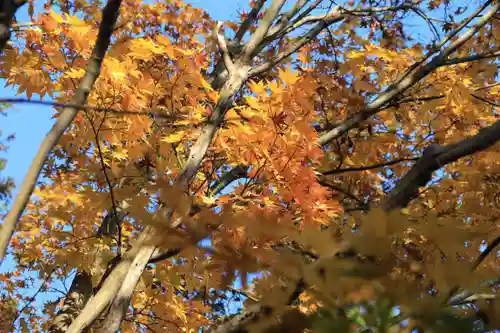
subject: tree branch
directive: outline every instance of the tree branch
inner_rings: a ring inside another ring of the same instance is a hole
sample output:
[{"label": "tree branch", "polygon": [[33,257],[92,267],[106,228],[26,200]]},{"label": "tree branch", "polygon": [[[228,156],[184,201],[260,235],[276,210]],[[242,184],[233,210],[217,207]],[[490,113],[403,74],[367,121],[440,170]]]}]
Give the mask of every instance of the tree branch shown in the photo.
[{"label": "tree branch", "polygon": [[217,38],[218,45],[221,51],[223,60],[226,67],[230,75],[234,70],[234,64],[231,58],[224,35],[224,33],[221,34],[222,27],[223,23],[219,21],[216,26],[215,31]]},{"label": "tree branch", "polygon": [[234,41],[238,44],[239,44],[250,27],[257,19],[258,15],[266,1],[267,0],[258,0],[254,6],[252,8],[250,12],[246,18],[242,23],[240,27],[235,36],[235,37]]},{"label": "tree branch", "polygon": [[[437,68],[441,66],[447,61],[447,57],[471,38],[477,31],[483,27],[500,8],[500,4],[497,2],[492,6],[488,12],[466,32],[445,48],[428,63],[413,71],[422,62],[416,62],[417,66],[411,66],[402,79],[389,87],[374,100],[350,118],[346,120],[343,124],[328,132],[321,136],[318,140],[318,144],[322,146],[339,137],[380,111],[380,109],[391,102],[408,89],[431,73]],[[448,41],[451,35],[443,41]]]},{"label": "tree branch", "polygon": [[[424,150],[423,155],[404,177],[402,177],[395,187],[384,201],[381,207],[386,211],[392,210],[405,207],[417,194],[420,187],[425,185],[431,179],[432,173],[447,164],[454,162],[459,159],[466,156],[490,147],[500,140],[500,121],[492,125],[483,129],[477,134],[460,142],[442,147],[438,145],[430,145]],[[262,312],[262,307],[257,304],[251,307],[241,315],[233,318],[227,323],[220,326],[213,333],[235,333],[239,332],[249,323],[258,319]],[[341,254],[350,254],[355,253],[355,249],[349,248]],[[462,295],[461,301],[474,294],[472,293]],[[448,301],[450,302],[459,299],[457,296]],[[267,311],[272,311],[272,309],[267,309]],[[300,289],[304,290],[305,286]],[[301,284],[305,283],[301,280]]]},{"label": "tree branch", "polygon": [[109,311],[100,330],[99,331],[103,333],[114,333],[118,331],[122,320],[127,311],[134,290],[153,252],[154,251],[142,251],[139,255],[135,257],[130,268],[130,270],[120,287],[112,303]]},{"label": "tree branch", "polygon": [[11,35],[11,31],[10,31],[13,19],[17,10],[28,1],[26,0],[3,0],[0,4],[0,53],[3,51],[7,43],[10,39]]},{"label": "tree branch", "polygon": [[284,0],[272,0],[270,7],[266,10],[264,16],[259,25],[257,29],[248,42],[243,48],[242,53],[242,61],[249,64],[250,60],[256,55],[254,53],[263,40],[267,34],[272,23],[279,13],[286,1]]},{"label": "tree branch", "polygon": [[32,193],[41,170],[50,153],[55,146],[78,112],[80,107],[86,103],[93,86],[99,75],[102,62],[109,46],[112,33],[118,17],[121,0],[109,0],[103,11],[103,17],[100,25],[96,44],[93,50],[83,78],[72,100],[72,104],[79,107],[66,107],[55,124],[45,138],[42,143],[37,154],[34,159],[22,184],[9,212],[6,217],[0,233],[0,261],[3,261],[6,254],[10,239]]},{"label": "tree branch", "polygon": [[265,62],[257,66],[250,71],[250,77],[256,76],[261,74],[269,70],[274,66],[285,59],[308,43],[320,33],[324,29],[330,25],[337,22],[344,20],[345,16],[341,14],[337,6],[329,12],[329,13],[322,17],[321,21],[317,25],[302,36],[285,51],[282,52],[268,61]]},{"label": "tree branch", "polygon": [[409,161],[415,161],[419,159],[421,157],[408,157],[404,158],[401,158],[368,166],[357,167],[347,168],[334,169],[320,173],[324,176],[339,174],[347,172],[363,171],[375,169],[393,165],[396,164]]},{"label": "tree branch", "polygon": [[43,105],[64,108],[74,108],[79,110],[90,110],[98,112],[103,112],[110,113],[118,115],[142,115],[155,117],[161,119],[177,120],[180,119],[178,116],[171,115],[167,115],[161,112],[149,111],[145,111],[123,110],[111,108],[85,105],[80,105],[73,103],[64,103],[48,101],[34,100],[29,99],[25,98],[0,98],[0,103],[4,103],[23,104],[25,103],[37,105]]},{"label": "tree branch", "polygon": [[453,65],[468,62],[483,60],[491,58],[500,57],[500,48],[497,48],[481,53],[464,57],[450,59],[444,62],[443,65]]}]

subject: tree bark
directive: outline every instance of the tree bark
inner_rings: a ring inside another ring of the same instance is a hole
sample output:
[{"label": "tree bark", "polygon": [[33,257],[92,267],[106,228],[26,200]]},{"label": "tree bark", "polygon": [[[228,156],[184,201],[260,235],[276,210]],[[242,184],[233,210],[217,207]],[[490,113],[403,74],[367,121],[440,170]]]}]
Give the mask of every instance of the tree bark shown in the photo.
[{"label": "tree bark", "polygon": [[[34,189],[39,175],[50,153],[66,130],[70,125],[80,109],[73,106],[64,109],[57,121],[46,136],[30,166],[22,184],[9,212],[5,218],[0,234],[0,262],[2,262],[6,254],[10,240],[29,200]],[[86,104],[89,95],[100,73],[102,63],[110,43],[112,34],[119,15],[119,9],[121,4],[121,0],[109,0],[106,5],[103,11],[103,17],[99,29],[97,40],[86,68],[85,73],[72,99],[71,105],[82,106]],[[9,1],[3,1],[3,6]]]},{"label": "tree bark", "polygon": [[93,294],[93,288],[90,274],[84,271],[78,271],[73,281],[69,291],[65,298],[63,306],[58,312],[52,324],[49,329],[48,333],[62,333],[66,332],[71,323],[79,314]]},{"label": "tree bark", "polygon": [[3,51],[7,43],[10,39],[11,35],[11,25],[18,7],[19,8],[26,3],[26,0],[3,0],[0,4],[0,53]]}]

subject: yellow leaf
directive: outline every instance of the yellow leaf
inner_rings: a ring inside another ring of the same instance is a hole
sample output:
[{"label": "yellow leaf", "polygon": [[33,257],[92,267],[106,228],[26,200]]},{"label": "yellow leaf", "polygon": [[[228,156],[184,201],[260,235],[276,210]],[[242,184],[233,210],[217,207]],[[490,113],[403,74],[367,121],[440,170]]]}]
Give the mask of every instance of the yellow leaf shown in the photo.
[{"label": "yellow leaf", "polygon": [[285,70],[278,69],[279,73],[278,77],[285,83],[288,85],[292,85],[296,83],[299,80],[298,71],[292,72],[290,68],[288,68]]},{"label": "yellow leaf", "polygon": [[56,22],[60,23],[64,23],[65,21],[62,16],[53,11],[52,12],[51,10],[50,15]]},{"label": "yellow leaf", "polygon": [[256,81],[251,81],[248,85],[252,92],[256,94],[258,96],[265,92],[265,87],[263,81],[255,82]]},{"label": "yellow leaf", "polygon": [[349,157],[345,157],[344,161],[350,166],[354,166],[355,164]]},{"label": "yellow leaf", "polygon": [[168,135],[161,140],[162,142],[173,143],[181,141],[185,134],[184,131],[178,131],[180,132],[175,132]]},{"label": "yellow leaf", "polygon": [[84,76],[85,72],[86,71],[82,68],[77,69],[75,68],[71,68],[70,70],[65,73],[67,77],[74,79],[78,79]]},{"label": "yellow leaf", "polygon": [[168,37],[166,36],[160,35],[162,36],[157,36],[156,39],[158,42],[162,47],[162,48],[168,57],[172,59],[176,58],[174,53],[174,49]]}]

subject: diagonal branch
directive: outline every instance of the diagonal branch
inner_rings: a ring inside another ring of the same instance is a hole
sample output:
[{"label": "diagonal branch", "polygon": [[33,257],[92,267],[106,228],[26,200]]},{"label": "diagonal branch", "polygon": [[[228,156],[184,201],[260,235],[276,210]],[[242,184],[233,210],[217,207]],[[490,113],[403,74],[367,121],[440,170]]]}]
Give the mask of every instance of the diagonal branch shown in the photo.
[{"label": "diagonal branch", "polygon": [[[466,291],[462,291],[462,292],[452,296],[448,299],[446,304],[450,306],[455,306],[461,304],[469,299],[475,295],[473,292]],[[497,278],[489,281],[488,281],[483,285],[486,287],[493,287],[498,284],[500,283],[500,277]]]},{"label": "diagonal branch", "polygon": [[324,134],[318,140],[318,144],[322,146],[339,137],[380,111],[382,107],[390,103],[400,95],[406,91],[415,84],[424,78],[446,62],[448,56],[469,40],[475,33],[485,25],[500,8],[500,3],[496,2],[481,18],[468,30],[440,52],[429,62],[415,70],[416,66],[412,66],[403,77],[396,83],[390,86],[374,100],[353,116],[345,121],[343,124]]},{"label": "diagonal branch", "polygon": [[313,39],[324,29],[330,25],[338,22],[344,19],[346,17],[340,13],[338,7],[334,7],[329,13],[322,17],[319,23],[302,36],[295,42],[290,45],[287,49],[271,59],[257,66],[250,71],[250,76],[255,76],[263,73],[269,70],[274,66],[285,59],[308,43]]},{"label": "diagonal branch", "polygon": [[[318,7],[322,0],[316,0],[287,25],[283,27],[283,24],[278,24],[270,29],[270,30],[263,42],[264,46],[275,40],[276,40],[308,23],[313,23],[321,20],[325,18],[325,16],[315,16],[309,15],[312,11]],[[297,12],[290,10],[288,16],[289,17],[288,22],[299,11],[300,11],[305,4],[304,3],[301,7],[296,9]]]},{"label": "diagonal branch", "polygon": [[255,51],[268,33],[273,21],[275,20],[286,1],[284,0],[272,0],[270,7],[266,10],[264,16],[259,25],[257,29],[248,42],[243,48],[242,53],[242,62],[248,63],[255,55]]},{"label": "diagonal branch", "polygon": [[[282,15],[276,24],[270,28],[266,36],[265,40],[271,37],[273,41],[277,38],[274,35],[281,31],[283,31],[285,27],[288,23],[305,5],[309,0],[298,0],[291,9],[284,13]],[[317,5],[322,1],[320,0],[316,0],[315,3]]]},{"label": "diagonal branch", "polygon": [[6,217],[0,233],[0,260],[3,261],[7,251],[8,245],[17,224],[33,191],[40,172],[51,151],[56,145],[63,134],[70,125],[77,114],[81,105],[82,107],[86,103],[93,86],[99,75],[101,66],[107,50],[110,44],[110,40],[118,17],[121,0],[109,0],[103,10],[103,15],[98,34],[96,44],[93,50],[83,78],[71,102],[77,107],[69,107],[65,108],[56,122],[43,141],[32,163],[9,212]]},{"label": "diagonal branch", "polygon": [[234,70],[234,64],[231,58],[230,52],[229,52],[224,33],[221,34],[222,27],[223,23],[220,21],[216,24],[215,30],[215,34],[217,38],[218,45],[221,51],[223,60],[226,67],[230,75]]},{"label": "diagonal branch", "polygon": [[323,186],[327,187],[337,192],[339,192],[343,194],[347,197],[355,201],[362,206],[366,206],[366,203],[361,199],[357,197],[353,194],[346,190],[336,185],[322,180],[318,180],[318,183]]},{"label": "diagonal branch", "polygon": [[462,63],[469,62],[477,61],[491,58],[500,57],[500,48],[496,48],[485,52],[484,52],[477,54],[464,57],[450,59],[446,61],[445,61],[443,65],[453,65]]},{"label": "diagonal branch", "polygon": [[365,171],[384,167],[389,166],[396,164],[403,163],[401,162],[415,161],[419,159],[421,157],[408,157],[404,158],[400,158],[392,160],[385,162],[378,163],[373,165],[357,167],[335,169],[327,171],[321,173],[323,176],[339,174],[347,172]]},{"label": "diagonal branch", "polygon": [[481,129],[478,134],[454,144],[450,144],[445,146],[433,145],[428,146],[424,151],[423,155],[412,168],[397,184],[390,194],[384,205],[384,209],[388,210],[403,207],[416,195],[419,187],[423,186],[430,180],[432,173],[446,165],[454,162],[461,158],[489,148],[497,142],[500,138],[500,121],[490,126]]},{"label": "diagonal branch", "polygon": [[[441,168],[447,164],[452,163],[463,157],[486,149],[490,147],[500,140],[500,121],[492,125],[481,130],[478,134],[454,144],[451,144],[443,147],[438,145],[430,145],[424,150],[423,155],[404,177],[402,177],[395,187],[384,201],[381,207],[386,211],[392,210],[404,207],[418,194],[418,189],[426,184],[431,178],[433,172]],[[234,317],[228,322],[218,327],[213,333],[233,333],[240,332],[249,324],[257,320],[263,314],[273,311],[259,303],[248,308],[242,315]],[[461,297],[455,296],[448,302],[462,301],[474,294],[464,292]],[[353,253],[354,249],[350,248],[342,253]],[[305,290],[304,280],[299,280],[302,285],[301,290]],[[295,299],[301,294],[294,291]]]},{"label": "diagonal branch", "polygon": [[267,0],[258,0],[254,6],[252,8],[250,12],[246,18],[242,23],[240,27],[235,36],[234,40],[237,44],[240,43],[246,33],[249,29],[252,24],[257,20],[258,16],[258,15],[266,1]]}]

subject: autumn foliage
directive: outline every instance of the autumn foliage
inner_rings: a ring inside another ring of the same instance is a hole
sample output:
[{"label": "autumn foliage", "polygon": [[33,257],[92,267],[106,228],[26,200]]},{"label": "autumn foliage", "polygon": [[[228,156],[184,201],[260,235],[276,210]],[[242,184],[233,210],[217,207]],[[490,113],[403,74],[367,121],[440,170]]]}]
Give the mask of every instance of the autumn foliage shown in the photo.
[{"label": "autumn foliage", "polygon": [[[483,0],[465,5],[443,0],[354,1],[338,4],[325,0],[253,0],[236,21],[214,22],[204,10],[176,0],[161,1],[16,1],[8,0],[0,24],[13,32],[0,57],[0,75],[22,97],[0,98],[0,102],[48,104],[56,123],[46,138],[5,218],[0,237],[3,259],[10,254],[14,263],[0,274],[2,305],[16,330],[38,332],[190,332],[485,332],[500,328],[500,306],[498,302],[500,219],[499,108],[500,2]],[[28,10],[32,22],[26,27],[12,19],[15,10]],[[428,30],[425,40],[415,39],[415,21],[419,31]],[[32,112],[49,112],[38,106]]]}]

